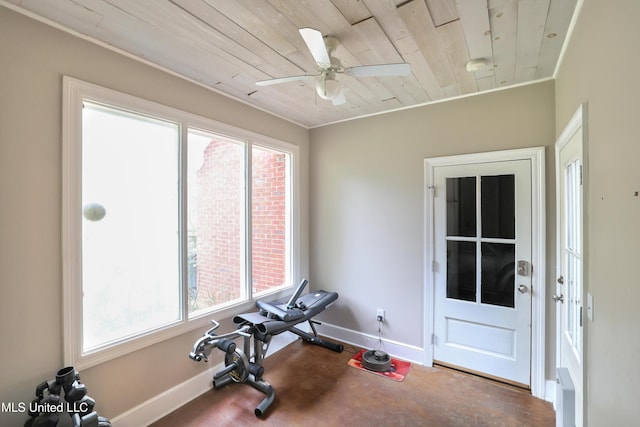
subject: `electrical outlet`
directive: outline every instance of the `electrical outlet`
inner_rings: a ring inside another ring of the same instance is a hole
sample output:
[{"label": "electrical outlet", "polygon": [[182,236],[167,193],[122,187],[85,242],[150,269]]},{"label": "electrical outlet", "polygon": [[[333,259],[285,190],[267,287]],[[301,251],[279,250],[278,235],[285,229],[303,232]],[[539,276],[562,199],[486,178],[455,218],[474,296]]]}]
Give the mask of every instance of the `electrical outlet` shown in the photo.
[{"label": "electrical outlet", "polygon": [[376,317],[378,322],[384,322],[385,318],[385,310],[383,309],[378,308],[377,311],[377,315]]}]

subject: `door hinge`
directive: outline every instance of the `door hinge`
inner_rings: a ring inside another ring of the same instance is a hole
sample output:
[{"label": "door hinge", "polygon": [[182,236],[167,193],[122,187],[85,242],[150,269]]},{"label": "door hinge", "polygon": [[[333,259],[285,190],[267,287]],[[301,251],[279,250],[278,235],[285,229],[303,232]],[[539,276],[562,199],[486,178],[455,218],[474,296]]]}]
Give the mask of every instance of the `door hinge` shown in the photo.
[{"label": "door hinge", "polygon": [[431,336],[431,344],[434,345],[435,343],[435,334],[432,333]]},{"label": "door hinge", "polygon": [[432,272],[438,272],[438,262],[435,260],[433,260],[432,263]]},{"label": "door hinge", "polygon": [[580,306],[579,315],[579,326],[582,327],[583,325],[583,308],[584,307]]},{"label": "door hinge", "polygon": [[582,164],[580,164],[579,169],[579,181],[580,185],[583,185],[583,168]]},{"label": "door hinge", "polygon": [[432,186],[427,187],[431,190],[431,194],[434,199],[436,196],[436,187],[432,185]]}]

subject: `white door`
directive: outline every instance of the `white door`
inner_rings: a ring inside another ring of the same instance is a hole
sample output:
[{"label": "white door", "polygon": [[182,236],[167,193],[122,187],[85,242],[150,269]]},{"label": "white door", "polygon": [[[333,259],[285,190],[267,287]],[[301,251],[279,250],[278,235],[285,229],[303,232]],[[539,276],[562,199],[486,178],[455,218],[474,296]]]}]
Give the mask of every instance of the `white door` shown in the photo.
[{"label": "white door", "polygon": [[558,337],[558,355],[557,366],[568,368],[575,390],[575,426],[583,426],[583,397],[583,309],[585,305],[583,299],[583,253],[582,249],[583,235],[582,229],[583,207],[582,123],[580,110],[563,133],[556,144],[557,194],[557,239],[558,243],[557,258],[557,268],[558,276],[556,286],[556,293],[553,298],[557,303]]},{"label": "white door", "polygon": [[532,213],[531,160],[524,159],[448,166],[436,166],[433,171],[434,197],[434,272],[435,287],[433,357],[435,362],[498,378],[527,387],[531,384],[531,254]]}]

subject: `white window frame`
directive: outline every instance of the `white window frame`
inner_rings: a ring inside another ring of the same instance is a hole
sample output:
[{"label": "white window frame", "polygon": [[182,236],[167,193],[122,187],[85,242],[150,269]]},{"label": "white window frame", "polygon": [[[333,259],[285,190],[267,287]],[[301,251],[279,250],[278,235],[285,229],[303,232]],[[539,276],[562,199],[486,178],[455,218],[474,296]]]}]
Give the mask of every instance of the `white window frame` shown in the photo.
[{"label": "white window frame", "polygon": [[[246,143],[247,188],[246,193],[246,247],[250,248],[251,231],[251,153],[253,145],[281,151],[290,154],[290,204],[288,212],[291,250],[290,269],[291,285],[268,294],[270,298],[276,299],[286,297],[300,278],[300,194],[299,149],[296,145],[223,123],[73,78],[64,75],[63,80],[62,173],[62,239],[63,299],[63,355],[65,365],[82,369],[90,367],[207,325],[212,317],[223,319],[242,312],[254,310],[255,302],[249,275],[245,284],[248,298],[242,302],[203,312],[189,318],[186,296],[186,271],[182,271],[182,295],[180,320],[166,326],[122,340],[90,352],[82,353],[82,233],[81,224],[82,146],[82,115],[83,101],[88,100],[181,124],[181,169],[186,171],[186,142],[189,129],[198,129],[232,138]],[[182,224],[180,226],[184,235],[186,227],[186,182],[181,171],[180,190]],[[247,274],[251,272],[251,252],[249,248],[246,252],[247,262]],[[186,245],[181,243],[182,258],[186,260]]]}]

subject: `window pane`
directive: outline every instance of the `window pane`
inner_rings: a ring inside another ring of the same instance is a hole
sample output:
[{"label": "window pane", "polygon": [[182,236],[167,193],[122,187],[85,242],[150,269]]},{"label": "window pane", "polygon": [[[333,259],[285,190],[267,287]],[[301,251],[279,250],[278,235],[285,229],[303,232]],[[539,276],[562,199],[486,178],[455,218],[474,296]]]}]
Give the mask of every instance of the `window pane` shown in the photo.
[{"label": "window pane", "polygon": [[447,298],[451,298],[476,302],[476,242],[447,241]]},{"label": "window pane", "polygon": [[82,235],[83,352],[175,321],[180,318],[180,293],[178,219],[178,125],[86,103],[83,112],[82,157],[82,204],[83,208]]},{"label": "window pane", "polygon": [[190,313],[215,307],[246,298],[245,275],[245,143],[190,129],[188,136],[188,269],[189,307]]},{"label": "window pane", "polygon": [[290,259],[289,230],[289,191],[288,183],[290,154],[255,146],[252,149],[252,270],[253,292],[257,294],[279,288],[291,284],[289,263]]},{"label": "window pane", "polygon": [[463,177],[461,178],[446,178],[446,185],[447,215],[447,236],[462,236],[471,237],[476,236],[476,177]]},{"label": "window pane", "polygon": [[514,307],[515,287],[515,244],[488,243],[481,243],[482,258],[481,265],[482,270],[481,275],[481,303],[490,304],[508,307]]},{"label": "window pane", "polygon": [[515,238],[515,182],[514,175],[502,175],[498,176],[481,176],[481,202],[482,236],[488,238],[500,238],[511,239]]}]

